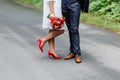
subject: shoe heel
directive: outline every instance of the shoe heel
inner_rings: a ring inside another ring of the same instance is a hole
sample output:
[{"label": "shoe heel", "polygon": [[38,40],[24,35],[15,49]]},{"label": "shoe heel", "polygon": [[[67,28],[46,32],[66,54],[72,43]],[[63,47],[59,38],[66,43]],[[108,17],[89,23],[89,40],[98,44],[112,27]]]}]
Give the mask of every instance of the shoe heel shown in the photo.
[{"label": "shoe heel", "polygon": [[48,58],[50,58],[50,55],[48,51]]},{"label": "shoe heel", "polygon": [[42,39],[42,38],[38,39],[36,42],[38,43],[38,47],[43,54],[43,48],[41,47]]},{"label": "shoe heel", "polygon": [[39,39],[35,41],[37,42],[35,43],[37,43],[41,40]]}]

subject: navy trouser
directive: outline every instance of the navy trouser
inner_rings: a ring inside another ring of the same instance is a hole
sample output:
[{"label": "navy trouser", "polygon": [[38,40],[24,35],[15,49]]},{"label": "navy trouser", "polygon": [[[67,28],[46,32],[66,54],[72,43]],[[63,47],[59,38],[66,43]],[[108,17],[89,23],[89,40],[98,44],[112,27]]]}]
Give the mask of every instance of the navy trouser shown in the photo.
[{"label": "navy trouser", "polygon": [[81,8],[80,7],[80,3],[77,1],[70,3],[69,0],[62,0],[62,13],[66,20],[65,19],[67,27],[69,32],[70,44],[70,50],[72,54],[73,52],[76,56],[77,53],[77,55],[81,55],[80,45],[79,32],[79,24],[80,12]]}]

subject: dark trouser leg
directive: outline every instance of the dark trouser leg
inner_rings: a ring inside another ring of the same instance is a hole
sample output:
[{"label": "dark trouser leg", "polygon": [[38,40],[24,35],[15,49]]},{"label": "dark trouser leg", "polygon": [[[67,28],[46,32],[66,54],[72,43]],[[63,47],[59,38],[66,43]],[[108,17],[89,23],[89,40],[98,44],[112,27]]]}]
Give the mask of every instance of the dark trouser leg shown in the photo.
[{"label": "dark trouser leg", "polygon": [[[64,1],[63,5],[62,6],[62,13],[65,18],[65,21],[69,32],[70,21],[70,17],[69,14],[70,16],[69,12],[70,14],[67,4],[68,6],[67,2]],[[72,43],[71,39],[69,39],[70,41],[70,53],[73,53],[72,48]],[[69,38],[72,38],[70,36],[70,32],[69,34]]]},{"label": "dark trouser leg", "polygon": [[81,55],[80,45],[79,34],[79,30],[78,32],[79,28],[79,24],[80,10],[80,5],[77,1],[76,3],[73,3],[66,6],[67,7],[62,6],[62,12],[64,17],[65,15],[66,19],[66,23],[69,31],[70,43],[70,51],[75,54]]}]

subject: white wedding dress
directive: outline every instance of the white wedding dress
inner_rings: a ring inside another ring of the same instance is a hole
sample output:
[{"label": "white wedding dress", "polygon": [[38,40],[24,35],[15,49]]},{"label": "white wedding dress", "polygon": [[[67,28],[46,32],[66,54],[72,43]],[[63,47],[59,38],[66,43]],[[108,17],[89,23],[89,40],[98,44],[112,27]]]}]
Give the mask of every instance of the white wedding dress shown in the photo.
[{"label": "white wedding dress", "polygon": [[[42,28],[45,29],[45,28],[52,29],[50,25],[50,21],[47,17],[50,12],[49,4],[50,3],[48,2],[52,0],[45,0],[44,0],[43,13],[43,23]],[[53,0],[52,1],[54,1],[54,9],[55,17],[62,17],[61,4],[61,0]]]}]

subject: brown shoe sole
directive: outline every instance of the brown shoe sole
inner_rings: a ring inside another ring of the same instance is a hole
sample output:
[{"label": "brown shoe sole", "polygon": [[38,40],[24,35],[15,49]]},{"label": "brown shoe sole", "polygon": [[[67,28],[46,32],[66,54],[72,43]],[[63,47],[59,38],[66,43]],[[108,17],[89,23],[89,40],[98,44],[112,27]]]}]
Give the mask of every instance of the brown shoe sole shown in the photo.
[{"label": "brown shoe sole", "polygon": [[69,60],[74,58],[76,57],[71,57],[73,58],[64,58],[65,60]]},{"label": "brown shoe sole", "polygon": [[82,61],[77,62],[76,60],[76,63],[82,63]]}]

